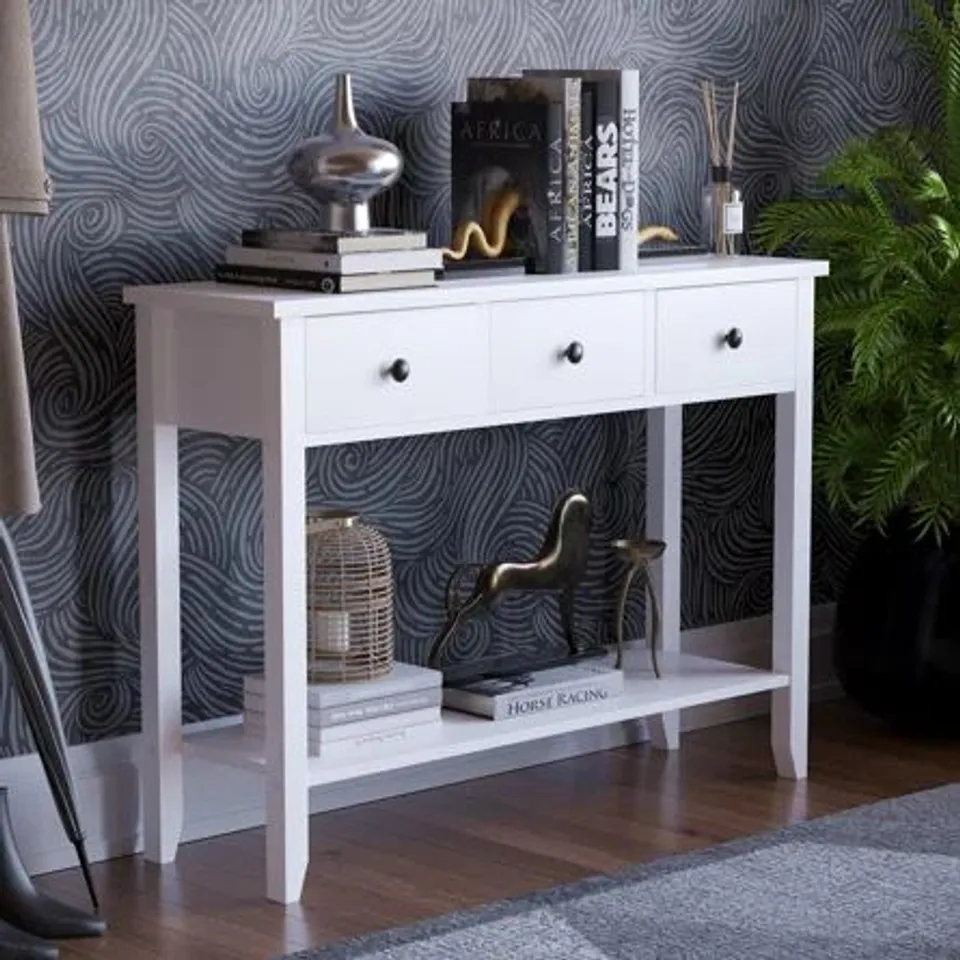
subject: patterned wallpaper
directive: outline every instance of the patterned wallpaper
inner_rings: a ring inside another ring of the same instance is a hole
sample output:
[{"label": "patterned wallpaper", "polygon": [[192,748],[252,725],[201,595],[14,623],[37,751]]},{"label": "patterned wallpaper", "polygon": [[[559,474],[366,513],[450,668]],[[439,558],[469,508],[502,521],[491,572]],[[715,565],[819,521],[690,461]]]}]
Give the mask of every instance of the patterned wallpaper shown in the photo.
[{"label": "patterned wallpaper", "polygon": [[[395,222],[429,227],[435,240],[443,239],[448,218],[447,103],[463,93],[465,76],[535,66],[635,65],[642,70],[642,209],[647,217],[692,229],[705,161],[696,83],[704,75],[743,81],[742,135],[736,162],[751,206],[809,185],[816,170],[846,135],[897,119],[916,97],[909,65],[897,51],[906,2],[866,3],[857,0],[326,0],[32,0],[44,140],[57,197],[49,219],[14,223],[15,255],[34,403],[44,510],[12,526],[49,650],[69,737],[76,742],[135,730],[138,725],[136,502],[133,326],[119,296],[122,284],[204,278],[222,247],[250,224],[309,224],[311,204],[286,181],[284,162],[298,139],[325,126],[335,72],[353,70],[361,123],[398,141],[408,156],[407,172],[380,213]],[[361,444],[318,452],[309,459],[310,499],[355,505],[389,536],[397,559],[399,651],[416,658],[440,621],[442,584],[454,561],[529,552],[535,547],[556,495],[571,484],[584,487],[596,501],[597,547],[583,598],[584,627],[595,636],[605,629],[615,572],[601,548],[602,540],[638,527],[643,517],[644,416],[629,415]],[[183,548],[186,718],[199,719],[238,709],[240,674],[258,667],[261,655],[259,464],[254,444],[186,433],[182,438]],[[684,623],[698,625],[762,613],[770,608],[772,403],[760,400],[688,409],[685,416]],[[498,619],[464,638],[460,653],[529,639],[534,628],[557,628],[551,604],[509,602]],[[815,530],[814,599],[832,597],[849,545],[844,533],[821,510]],[[26,750],[28,739],[0,660],[0,755]]]}]

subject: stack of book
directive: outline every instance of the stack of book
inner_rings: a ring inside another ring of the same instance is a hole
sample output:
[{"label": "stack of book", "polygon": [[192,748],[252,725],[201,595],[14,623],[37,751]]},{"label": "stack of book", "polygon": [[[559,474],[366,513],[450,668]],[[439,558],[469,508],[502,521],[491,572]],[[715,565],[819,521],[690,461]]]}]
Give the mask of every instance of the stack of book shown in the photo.
[{"label": "stack of book", "polygon": [[621,696],[624,691],[624,675],[622,670],[614,669],[605,659],[553,667],[512,678],[481,680],[443,688],[443,706],[497,721],[507,721],[538,715],[595,707]]},{"label": "stack of book", "polygon": [[452,104],[451,182],[454,237],[461,226],[472,219],[482,225],[491,244],[500,239],[500,213],[516,210],[507,223],[503,255],[529,258],[539,273],[562,273],[598,270],[637,270],[639,151],[639,70],[525,70],[520,76],[470,78],[466,101]]},{"label": "stack of book", "polygon": [[[437,735],[441,726],[442,672],[396,661],[390,674],[380,679],[365,682],[312,684],[308,686],[308,753],[313,756],[326,755],[348,756],[355,751],[373,747],[415,744]],[[251,675],[244,678],[244,732],[259,739],[265,732],[264,705],[265,684],[263,675]]]},{"label": "stack of book", "polygon": [[442,266],[441,250],[427,247],[427,238],[424,232],[387,229],[376,229],[362,235],[312,230],[259,229],[243,231],[240,244],[227,246],[223,262],[216,265],[214,275],[217,282],[296,289],[324,293],[342,293],[416,288],[435,286],[437,272]]}]

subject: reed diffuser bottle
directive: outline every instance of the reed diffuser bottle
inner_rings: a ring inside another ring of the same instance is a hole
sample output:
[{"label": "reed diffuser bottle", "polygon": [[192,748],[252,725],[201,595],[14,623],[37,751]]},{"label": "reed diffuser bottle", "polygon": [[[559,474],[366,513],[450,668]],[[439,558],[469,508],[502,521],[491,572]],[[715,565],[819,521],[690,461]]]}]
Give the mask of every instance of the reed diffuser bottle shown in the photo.
[{"label": "reed diffuser bottle", "polygon": [[732,255],[741,253],[744,230],[744,210],[742,192],[732,177],[739,91],[739,81],[734,85],[732,103],[729,116],[727,144],[722,143],[715,83],[706,81],[702,89],[706,114],[710,164],[710,174],[702,195],[702,243],[709,253]]}]

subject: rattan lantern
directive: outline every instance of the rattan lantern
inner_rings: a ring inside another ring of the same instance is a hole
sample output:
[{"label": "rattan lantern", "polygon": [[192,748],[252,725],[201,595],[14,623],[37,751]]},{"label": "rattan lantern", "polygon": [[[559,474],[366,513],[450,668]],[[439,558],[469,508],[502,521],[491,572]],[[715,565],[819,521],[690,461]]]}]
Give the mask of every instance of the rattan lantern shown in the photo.
[{"label": "rattan lantern", "polygon": [[363,523],[356,513],[337,510],[321,510],[308,513],[307,525],[308,683],[369,681],[388,674],[393,666],[394,632],[393,576],[389,543],[377,530]]}]

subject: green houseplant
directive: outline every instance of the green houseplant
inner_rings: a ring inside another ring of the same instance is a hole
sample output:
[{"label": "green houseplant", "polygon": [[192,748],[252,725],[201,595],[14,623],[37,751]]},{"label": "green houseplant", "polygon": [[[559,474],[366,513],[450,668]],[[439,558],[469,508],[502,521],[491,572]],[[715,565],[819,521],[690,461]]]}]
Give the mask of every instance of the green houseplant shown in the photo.
[{"label": "green houseplant", "polygon": [[817,389],[816,474],[832,505],[862,524],[881,526],[898,510],[907,509],[919,535],[928,532],[942,538],[960,519],[960,2],[953,2],[951,14],[943,18],[926,2],[918,4],[917,46],[937,78],[942,122],[937,129],[887,128],[845,145],[821,175],[826,196],[775,203],[761,212],[753,241],[767,253],[787,248],[831,261],[831,276],[819,285],[816,317]]},{"label": "green houseplant", "polygon": [[937,120],[929,127],[891,127],[848,143],[825,168],[819,196],[776,203],[760,213],[753,241],[765,252],[790,251],[831,261],[831,275],[818,287],[816,309],[815,477],[831,505],[867,531],[839,599],[833,660],[847,692],[873,712],[911,727],[941,731],[960,727],[960,610],[950,594],[960,594],[960,139],[960,0],[950,0],[943,11],[926,0],[917,3],[910,39],[933,80]]}]

